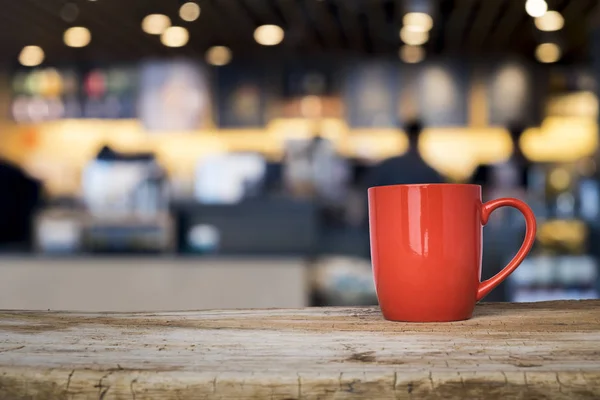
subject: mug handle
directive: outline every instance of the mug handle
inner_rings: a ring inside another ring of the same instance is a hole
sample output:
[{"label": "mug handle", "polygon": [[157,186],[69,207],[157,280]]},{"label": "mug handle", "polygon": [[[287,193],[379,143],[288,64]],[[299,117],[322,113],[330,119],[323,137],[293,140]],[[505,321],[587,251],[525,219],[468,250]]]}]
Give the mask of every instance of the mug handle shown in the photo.
[{"label": "mug handle", "polygon": [[511,274],[522,262],[531,249],[534,243],[536,235],[536,222],[534,213],[528,205],[522,201],[514,198],[499,198],[501,199],[492,200],[483,204],[481,213],[482,225],[486,225],[491,213],[498,208],[505,206],[513,207],[520,211],[525,216],[526,228],[525,238],[517,253],[511,261],[498,273],[491,278],[479,284],[476,299],[480,301]]}]

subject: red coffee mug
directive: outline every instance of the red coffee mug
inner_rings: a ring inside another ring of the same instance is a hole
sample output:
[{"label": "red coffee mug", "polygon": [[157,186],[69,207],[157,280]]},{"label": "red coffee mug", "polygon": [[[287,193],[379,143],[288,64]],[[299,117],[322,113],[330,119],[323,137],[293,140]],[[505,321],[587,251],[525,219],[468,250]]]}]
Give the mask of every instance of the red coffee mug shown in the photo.
[{"label": "red coffee mug", "polygon": [[[524,202],[513,198],[502,198],[482,204],[480,185],[466,184],[420,184],[416,185],[396,185],[368,188],[370,236],[371,253],[375,285],[383,317],[393,321],[428,322],[455,321],[469,319],[472,315],[475,305],[515,270],[531,249],[535,240],[536,224],[534,213]],[[525,240],[516,255],[505,268],[491,279],[481,282],[482,242],[482,230],[493,210],[503,206],[512,206],[523,213],[526,223]]]}]

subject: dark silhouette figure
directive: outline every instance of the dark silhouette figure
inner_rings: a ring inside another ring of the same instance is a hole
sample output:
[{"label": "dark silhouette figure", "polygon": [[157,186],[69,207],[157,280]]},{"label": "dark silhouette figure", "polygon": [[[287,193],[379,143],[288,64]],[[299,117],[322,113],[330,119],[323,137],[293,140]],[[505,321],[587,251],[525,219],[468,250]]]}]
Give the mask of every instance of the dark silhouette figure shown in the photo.
[{"label": "dark silhouette figure", "polygon": [[[513,153],[510,159],[506,161],[516,172],[516,187],[524,189],[528,186],[528,174],[532,163],[525,157],[520,148],[519,141],[525,129],[521,124],[513,124],[508,128],[513,144]],[[493,170],[496,165],[480,165],[473,174],[472,183],[481,185],[485,188],[489,185],[493,183]]]},{"label": "dark silhouette figure", "polygon": [[367,174],[366,183],[367,187],[401,184],[443,183],[444,181],[441,175],[424,161],[418,151],[418,143],[419,137],[422,131],[422,124],[418,121],[413,121],[407,125],[405,130],[409,140],[409,150],[405,154],[392,157],[385,160],[375,167]]},{"label": "dark silhouette figure", "polygon": [[41,200],[42,187],[40,182],[27,175],[18,167],[4,160],[0,160],[0,188],[2,188],[0,194],[0,247],[4,248],[18,246],[16,247],[27,247],[31,246],[33,215]]}]

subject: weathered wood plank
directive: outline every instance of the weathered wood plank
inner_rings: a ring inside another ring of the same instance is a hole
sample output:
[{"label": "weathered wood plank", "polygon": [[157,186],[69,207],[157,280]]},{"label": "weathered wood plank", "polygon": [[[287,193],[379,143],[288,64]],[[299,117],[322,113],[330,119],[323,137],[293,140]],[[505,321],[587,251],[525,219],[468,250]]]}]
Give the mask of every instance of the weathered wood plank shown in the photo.
[{"label": "weathered wood plank", "polygon": [[411,324],[385,322],[376,308],[322,308],[291,310],[243,310],[157,313],[84,314],[77,313],[0,311],[0,399],[173,399],[196,398],[219,399],[355,399],[485,398],[490,399],[520,398],[555,399],[600,398],[600,301],[524,304],[483,304],[478,306],[474,318],[468,321],[443,324]]}]

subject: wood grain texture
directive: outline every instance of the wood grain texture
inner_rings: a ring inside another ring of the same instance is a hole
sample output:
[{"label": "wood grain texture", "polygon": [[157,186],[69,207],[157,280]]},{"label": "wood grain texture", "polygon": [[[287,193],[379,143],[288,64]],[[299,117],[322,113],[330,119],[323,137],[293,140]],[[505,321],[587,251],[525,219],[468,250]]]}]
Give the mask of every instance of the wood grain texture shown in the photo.
[{"label": "wood grain texture", "polygon": [[207,399],[419,399],[424,398],[455,399],[559,399],[600,398],[600,301],[580,301],[525,304],[482,304],[477,306],[474,318],[468,321],[443,324],[409,324],[383,321],[378,308],[321,308],[152,313],[93,314],[50,312],[0,311],[0,399]]}]

